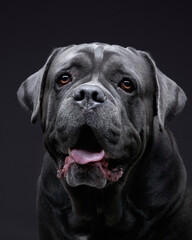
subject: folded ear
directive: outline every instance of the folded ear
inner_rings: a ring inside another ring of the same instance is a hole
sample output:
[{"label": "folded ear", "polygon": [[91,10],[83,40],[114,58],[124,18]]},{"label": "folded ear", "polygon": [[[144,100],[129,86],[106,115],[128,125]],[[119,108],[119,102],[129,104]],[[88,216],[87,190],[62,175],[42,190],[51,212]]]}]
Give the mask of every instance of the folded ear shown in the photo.
[{"label": "folded ear", "polygon": [[151,64],[153,73],[154,74],[156,90],[156,103],[157,115],[161,131],[164,127],[164,124],[166,120],[170,120],[182,111],[186,103],[187,98],[183,90],[173,81],[164,74],[157,68],[155,63],[148,53],[142,52]]},{"label": "folded ear", "polygon": [[49,57],[44,66],[37,72],[32,75],[23,82],[19,88],[17,94],[18,99],[21,105],[25,110],[30,112],[31,114],[31,122],[33,123],[36,121],[40,106],[43,84],[43,80],[46,76],[50,65],[53,59],[58,52],[61,48],[56,48]]}]

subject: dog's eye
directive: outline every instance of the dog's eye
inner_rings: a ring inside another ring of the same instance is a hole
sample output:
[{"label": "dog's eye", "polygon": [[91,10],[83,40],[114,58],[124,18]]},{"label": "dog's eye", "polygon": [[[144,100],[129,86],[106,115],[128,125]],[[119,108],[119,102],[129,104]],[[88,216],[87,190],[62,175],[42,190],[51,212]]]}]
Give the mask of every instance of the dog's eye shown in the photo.
[{"label": "dog's eye", "polygon": [[133,82],[127,78],[122,78],[124,79],[120,82],[119,86],[125,91],[129,93],[133,92],[135,90],[135,86]]},{"label": "dog's eye", "polygon": [[63,74],[62,75],[58,77],[57,82],[58,86],[61,87],[70,82],[72,79],[71,75],[67,73]]}]

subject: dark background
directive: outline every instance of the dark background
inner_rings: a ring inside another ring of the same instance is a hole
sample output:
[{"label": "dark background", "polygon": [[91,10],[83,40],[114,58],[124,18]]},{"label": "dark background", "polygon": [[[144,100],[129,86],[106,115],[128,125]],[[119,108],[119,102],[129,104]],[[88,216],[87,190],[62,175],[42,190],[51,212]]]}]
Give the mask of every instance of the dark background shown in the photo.
[{"label": "dark background", "polygon": [[37,3],[26,1],[14,1],[1,4],[0,23],[0,46],[1,50],[0,55],[0,91],[1,130],[0,191],[0,240],[37,240],[36,219],[36,212],[35,208],[37,179],[40,171],[44,151],[42,141],[41,131],[38,123],[32,127],[30,123],[30,116],[19,106],[16,96],[16,92],[20,84],[30,75],[39,69],[43,65],[53,48],[75,43],[92,42],[96,41],[125,46],[132,46],[138,49],[150,52],[161,70],[180,85],[188,95],[188,102],[183,113],[170,123],[186,166],[189,177],[189,183],[192,183],[192,164],[191,160],[192,150],[191,140],[192,126],[192,88],[191,70],[192,64],[192,31],[191,6],[185,2],[180,1],[163,5],[155,1],[151,2],[145,1],[124,2],[120,1],[103,2],[81,1],[41,1]]}]

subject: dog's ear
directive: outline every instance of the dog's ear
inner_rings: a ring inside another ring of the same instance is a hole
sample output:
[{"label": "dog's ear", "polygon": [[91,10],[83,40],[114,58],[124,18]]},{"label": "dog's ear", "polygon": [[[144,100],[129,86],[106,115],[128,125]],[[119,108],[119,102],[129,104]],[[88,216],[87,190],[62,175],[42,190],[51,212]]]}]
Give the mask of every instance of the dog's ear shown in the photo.
[{"label": "dog's ear", "polygon": [[173,81],[164,74],[157,68],[155,63],[148,53],[144,52],[142,52],[150,63],[154,76],[155,80],[156,94],[156,105],[157,115],[159,123],[160,129],[161,131],[164,127],[164,124],[166,120],[170,120],[182,111],[185,105],[187,98],[183,90]]},{"label": "dog's ear", "polygon": [[45,79],[51,63],[53,59],[60,50],[63,49],[65,50],[65,48],[56,48],[51,54],[47,60],[44,66],[38,71],[25,80],[21,85],[18,90],[17,95],[19,101],[21,105],[25,110],[30,112],[31,114],[31,122],[34,123],[37,119],[38,114],[40,107],[40,103],[42,98],[44,81],[42,80]]},{"label": "dog's ear", "polygon": [[52,60],[59,50],[60,49],[55,49],[49,57],[44,66],[38,71],[26,79],[21,85],[18,90],[17,95],[19,101],[22,107],[27,111],[31,113],[31,122],[33,123],[36,121],[40,106],[41,97],[42,91],[43,80],[47,73]]}]

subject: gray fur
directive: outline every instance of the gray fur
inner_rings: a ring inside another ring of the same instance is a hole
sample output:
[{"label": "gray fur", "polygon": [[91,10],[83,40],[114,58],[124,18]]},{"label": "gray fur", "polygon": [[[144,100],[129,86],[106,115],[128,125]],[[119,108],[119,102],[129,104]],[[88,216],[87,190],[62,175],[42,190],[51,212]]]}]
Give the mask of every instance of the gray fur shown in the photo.
[{"label": "gray fur", "polygon": [[[185,168],[170,130],[166,126],[166,121],[172,118],[183,110],[186,100],[186,96],[180,87],[157,68],[155,63],[148,53],[136,50],[130,47],[124,48],[120,46],[97,43],[75,45],[57,49],[52,53],[43,67],[24,82],[18,90],[18,99],[22,106],[31,113],[31,121],[35,121],[39,112],[46,152],[38,184],[37,211],[40,240],[74,240],[81,239],[96,240],[100,239],[123,240],[192,240],[192,202],[191,194],[186,185],[187,179]],[[68,149],[88,148],[94,148],[95,153],[103,148],[111,168],[123,171],[123,175],[116,180],[107,178],[97,164],[83,166],[73,162],[68,168],[65,177],[56,178],[57,170],[67,161]],[[58,85],[58,80],[61,75],[66,72],[71,74],[71,81],[62,87]],[[123,90],[121,82],[126,78],[133,82],[134,89],[130,92]]]}]

